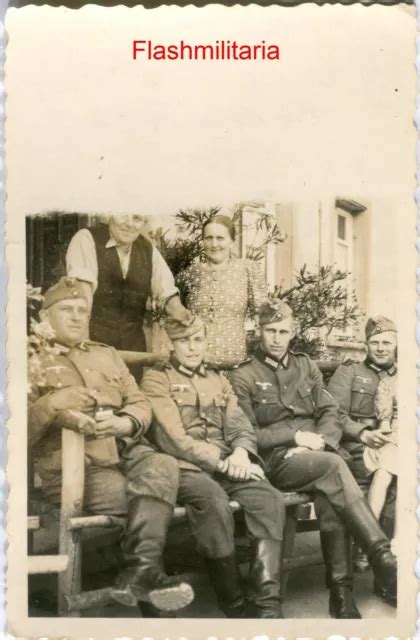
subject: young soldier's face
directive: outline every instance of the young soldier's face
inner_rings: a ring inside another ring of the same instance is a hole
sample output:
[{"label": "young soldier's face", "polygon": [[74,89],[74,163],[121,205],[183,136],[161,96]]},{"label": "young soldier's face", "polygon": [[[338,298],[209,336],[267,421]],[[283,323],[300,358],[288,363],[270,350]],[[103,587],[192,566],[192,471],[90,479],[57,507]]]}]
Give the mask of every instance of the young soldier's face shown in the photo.
[{"label": "young soldier's face", "polygon": [[203,361],[206,348],[206,340],[205,329],[203,328],[199,331],[191,336],[173,341],[173,347],[175,356],[179,362],[181,364],[191,370],[197,368]]},{"label": "young soldier's face", "polygon": [[48,320],[52,328],[55,332],[55,338],[60,344],[71,347],[80,342],[87,337],[88,332],[89,314],[89,308],[85,298],[77,298],[75,299],[68,299],[62,300],[54,304],[48,309],[40,314],[42,318]]},{"label": "young soldier's face", "polygon": [[371,337],[367,342],[368,356],[373,363],[379,366],[387,366],[393,364],[396,359],[397,336],[396,332],[390,331],[386,331]]},{"label": "young soldier's face", "polygon": [[290,342],[295,335],[295,331],[293,318],[289,317],[283,320],[267,324],[261,326],[261,345],[264,352],[268,355],[277,360],[279,360],[286,354]]},{"label": "young soldier's face", "polygon": [[112,216],[109,225],[109,231],[116,242],[120,245],[131,245],[139,235],[144,224],[144,220],[143,216],[137,215],[125,215],[121,216]]}]

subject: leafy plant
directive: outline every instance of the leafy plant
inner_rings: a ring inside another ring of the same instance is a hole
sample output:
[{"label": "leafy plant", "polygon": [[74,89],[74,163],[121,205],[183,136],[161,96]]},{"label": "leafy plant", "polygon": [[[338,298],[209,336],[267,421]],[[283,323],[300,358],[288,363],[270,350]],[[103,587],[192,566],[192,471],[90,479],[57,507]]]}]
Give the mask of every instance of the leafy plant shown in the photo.
[{"label": "leafy plant", "polygon": [[[202,243],[202,227],[209,219],[221,211],[221,206],[213,206],[207,209],[194,208],[190,209],[181,209],[174,215],[177,232],[176,238],[171,238],[169,231],[164,231],[161,227],[151,234],[153,241],[161,252],[175,277],[195,261],[204,259]],[[285,233],[280,230],[272,214],[261,209],[261,203],[241,203],[236,204],[233,208],[230,216],[233,222],[239,225],[244,208],[252,212],[254,236],[246,251],[246,257],[253,260],[260,260],[265,256],[266,247],[270,244],[275,244],[285,241],[287,237]]]},{"label": "leafy plant", "polygon": [[298,332],[293,345],[297,350],[303,351],[312,357],[320,358],[325,350],[325,338],[335,329],[345,329],[358,324],[361,314],[354,291],[349,292],[348,283],[349,273],[338,270],[330,265],[321,267],[316,271],[308,271],[306,263],[295,276],[295,285],[285,290],[278,288],[274,291],[274,296],[285,300],[293,310],[298,326]]},{"label": "leafy plant", "polygon": [[[35,319],[35,317],[30,317],[29,322],[29,332],[27,340],[28,374],[28,393],[31,393],[33,386],[41,386],[45,384],[45,371],[46,359],[53,359],[58,353],[58,349],[54,346],[53,342],[55,334],[48,322],[41,322]],[[28,282],[26,292],[28,309],[32,310],[42,302],[44,296],[40,293],[41,288],[34,287]]]}]

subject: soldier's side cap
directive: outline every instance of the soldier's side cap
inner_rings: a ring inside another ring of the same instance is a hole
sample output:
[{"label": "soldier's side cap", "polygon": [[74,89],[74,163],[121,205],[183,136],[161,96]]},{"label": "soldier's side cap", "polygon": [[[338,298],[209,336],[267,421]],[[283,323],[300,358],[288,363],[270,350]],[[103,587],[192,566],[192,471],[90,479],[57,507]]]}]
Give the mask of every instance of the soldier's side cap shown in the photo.
[{"label": "soldier's side cap", "polygon": [[192,321],[188,325],[184,324],[173,318],[169,317],[165,318],[164,326],[169,338],[172,340],[178,340],[182,338],[187,338],[201,330],[204,326],[203,322],[198,316],[193,316]]},{"label": "soldier's side cap", "polygon": [[289,317],[293,317],[293,312],[289,305],[285,302],[281,300],[276,300],[263,303],[259,310],[259,324],[262,325],[269,324],[274,322],[281,321]]},{"label": "soldier's side cap", "polygon": [[374,335],[389,331],[394,332],[398,332],[395,323],[391,320],[383,316],[377,315],[379,316],[370,317],[367,321],[365,329],[366,340],[368,340]]},{"label": "soldier's side cap", "polygon": [[65,299],[69,299],[84,298],[89,305],[87,288],[86,287],[86,283],[71,277],[62,277],[59,281],[50,287],[44,294],[44,298],[42,308],[47,309],[52,306],[52,305]]}]

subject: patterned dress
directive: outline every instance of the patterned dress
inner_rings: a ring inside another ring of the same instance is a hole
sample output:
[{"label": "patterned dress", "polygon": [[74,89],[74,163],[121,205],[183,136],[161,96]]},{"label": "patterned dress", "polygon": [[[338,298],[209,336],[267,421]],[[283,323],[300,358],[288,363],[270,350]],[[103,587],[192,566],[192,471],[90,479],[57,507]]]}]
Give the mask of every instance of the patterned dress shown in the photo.
[{"label": "patterned dress", "polygon": [[[383,469],[394,475],[398,475],[397,454],[397,403],[396,394],[397,376],[386,376],[380,380],[376,393],[375,400],[375,406],[376,416],[380,423],[380,429],[384,431],[384,424],[388,427],[386,433],[392,441],[377,449],[370,448],[366,446],[364,450],[364,462],[367,469],[372,473],[379,469]],[[381,425],[384,420],[386,422]]]},{"label": "patterned dress", "polygon": [[268,297],[267,287],[261,270],[255,261],[231,258],[222,269],[212,269],[210,264],[206,262],[193,264],[178,276],[177,283],[183,294],[184,302],[189,309],[203,320],[207,328],[208,350],[206,358],[209,363],[225,368],[229,368],[247,358],[245,321],[247,317],[256,314],[262,302]]}]

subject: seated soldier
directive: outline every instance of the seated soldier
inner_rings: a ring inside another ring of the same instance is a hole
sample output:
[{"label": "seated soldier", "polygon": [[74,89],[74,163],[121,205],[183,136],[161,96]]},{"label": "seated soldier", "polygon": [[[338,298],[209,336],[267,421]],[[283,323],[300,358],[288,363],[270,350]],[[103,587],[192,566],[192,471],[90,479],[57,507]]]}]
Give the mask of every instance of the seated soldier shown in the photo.
[{"label": "seated soldier", "polygon": [[[179,459],[180,472],[178,502],[186,507],[191,531],[196,541],[198,549],[205,557],[212,586],[216,593],[219,606],[227,617],[281,618],[282,614],[280,599],[281,542],[285,515],[284,497],[266,481],[257,455],[255,434],[251,424],[237,404],[237,399],[224,375],[203,364],[206,342],[205,326],[197,317],[188,328],[170,317],[166,322],[166,329],[173,347],[170,363],[146,372],[141,387],[151,403],[153,414],[151,436],[160,449]],[[238,501],[243,508],[248,532],[252,541],[252,554],[250,576],[253,595],[252,603],[247,603],[240,581],[234,549],[234,521],[229,505],[229,498]]]},{"label": "seated soldier", "polygon": [[[395,324],[390,320],[382,316],[368,319],[365,330],[367,354],[363,362],[348,361],[339,366],[329,382],[328,390],[340,406],[340,420],[343,432],[342,445],[351,455],[350,467],[360,487],[365,493],[369,490],[372,479],[372,471],[366,467],[365,448],[378,451],[390,444],[391,437],[389,433],[385,433],[378,420],[375,399],[381,381],[394,380],[397,374],[397,333]],[[394,534],[396,486],[396,475],[387,491],[387,498],[381,516],[381,525],[391,539]],[[375,585],[375,593],[393,605],[392,597],[378,585]],[[367,566],[363,555],[358,555],[356,567],[361,571]]]},{"label": "seated soldier", "polygon": [[85,467],[84,510],[90,513],[127,515],[127,525],[122,540],[122,549],[126,566],[117,578],[116,595],[123,603],[136,604],[137,600],[149,601],[158,608],[177,609],[189,603],[193,598],[192,587],[164,574],[162,558],[167,532],[176,498],[178,479],[178,465],[175,459],[156,451],[144,437],[151,420],[150,405],[116,351],[107,345],[85,340],[89,318],[86,288],[73,278],[63,278],[45,293],[41,318],[48,322],[54,333],[55,355],[42,354],[43,379],[32,385],[29,403],[29,440],[44,492],[51,502],[58,505],[61,497],[61,431],[63,427],[85,433]]},{"label": "seated soldier", "polygon": [[279,490],[312,492],[321,532],[321,543],[326,569],[327,586],[330,590],[329,608],[331,616],[337,618],[359,618],[360,614],[355,604],[352,593],[351,535],[367,553],[377,579],[390,590],[396,593],[396,560],[390,550],[390,543],[370,509],[346,464],[339,454],[338,444],[341,436],[337,404],[324,388],[320,371],[306,355],[289,351],[289,345],[296,332],[291,308],[281,300],[263,304],[259,312],[261,331],[261,342],[252,358],[239,366],[232,376],[232,385],[238,396],[240,405],[255,427],[259,451],[265,460],[267,477]]}]

